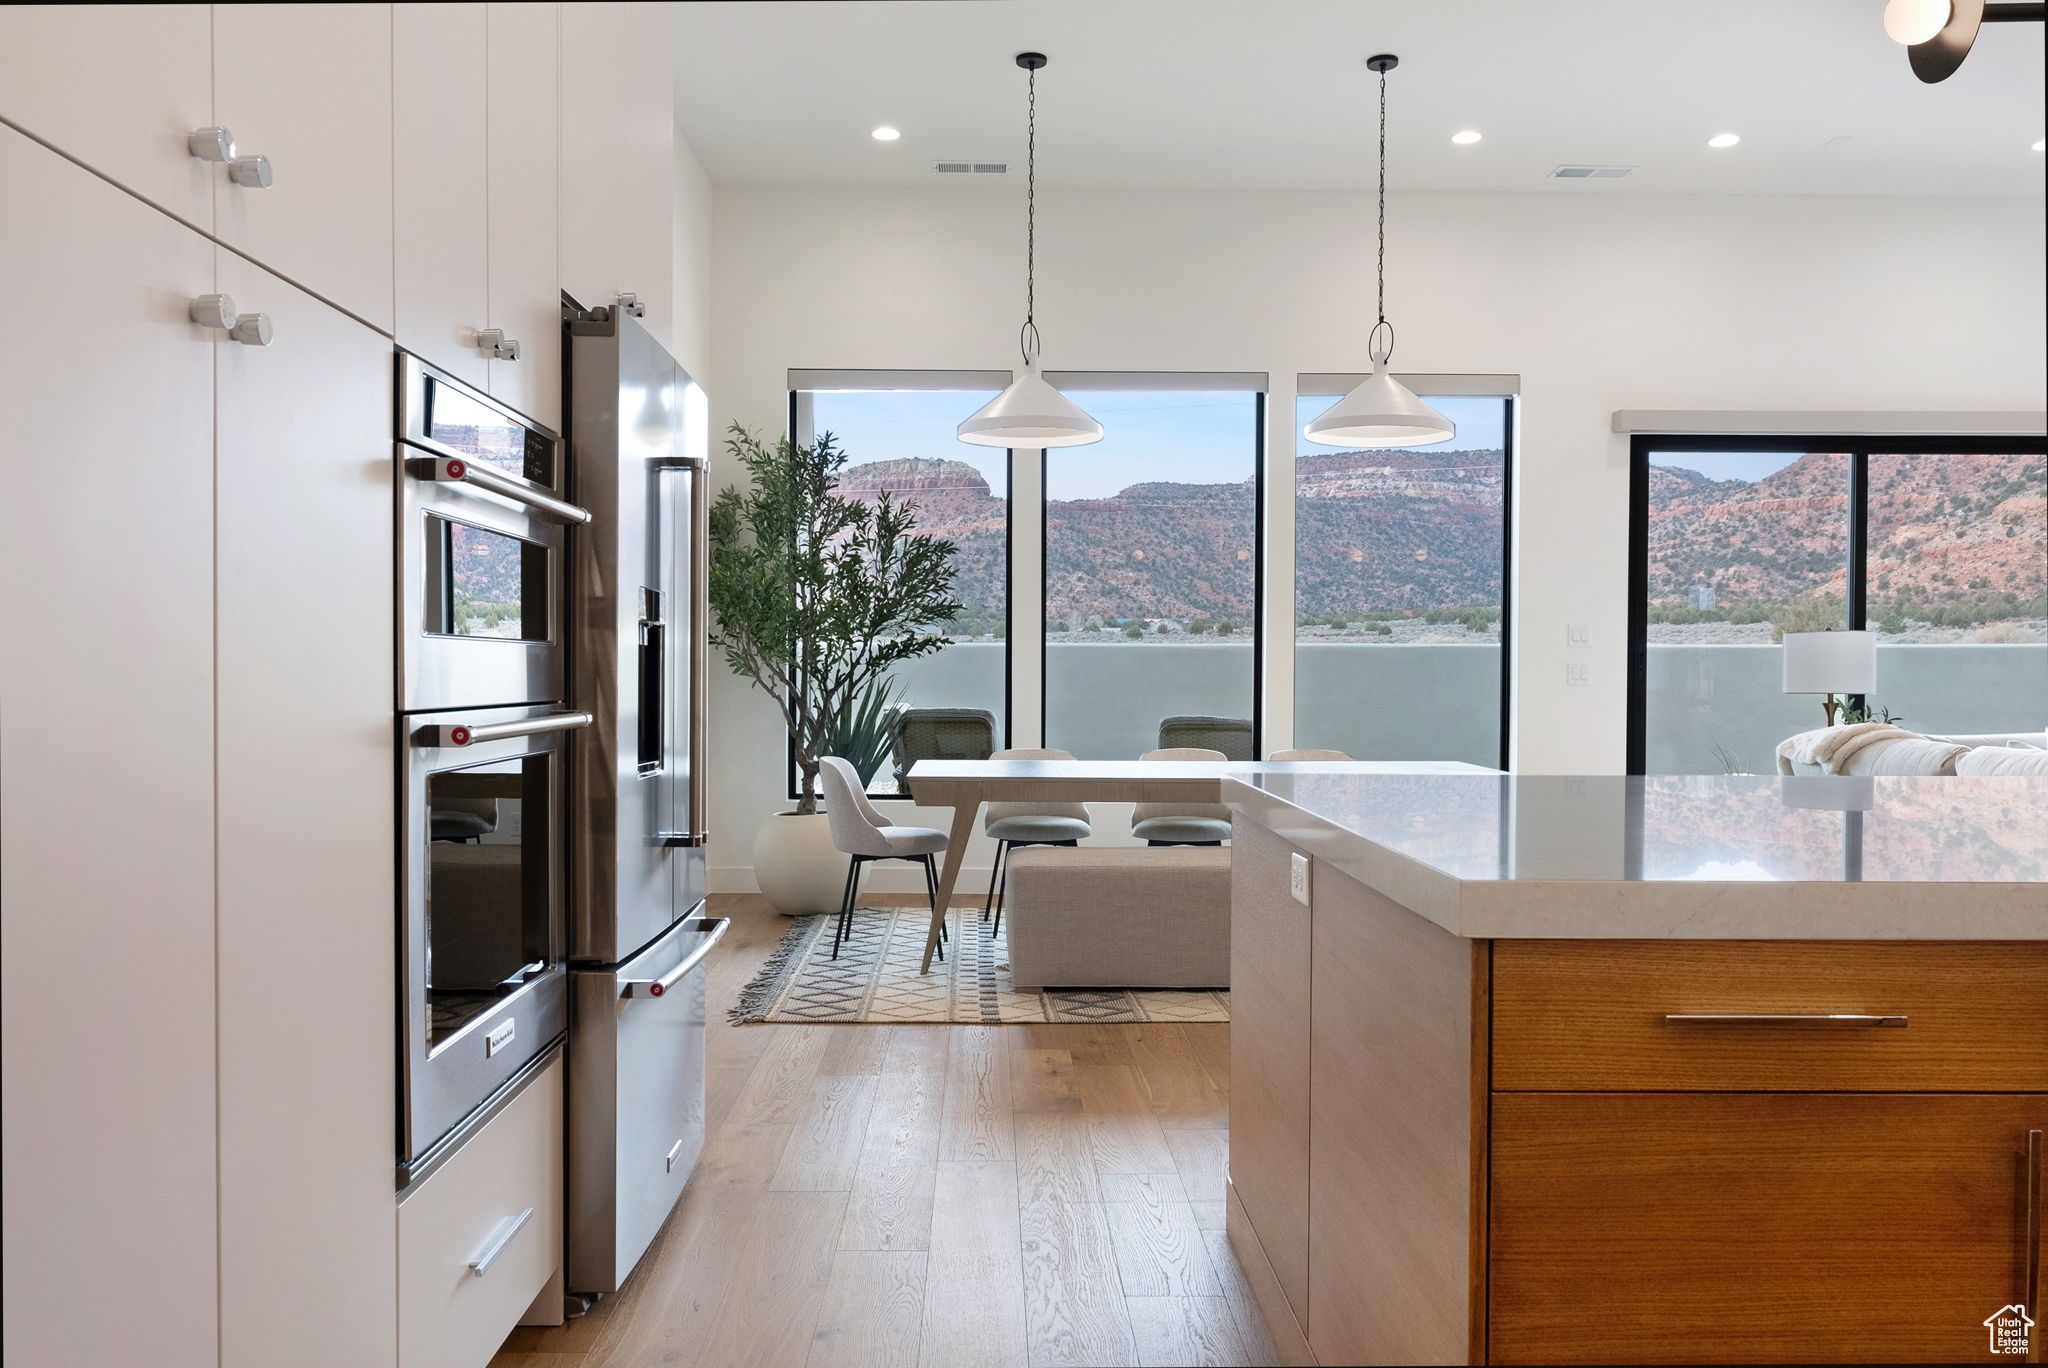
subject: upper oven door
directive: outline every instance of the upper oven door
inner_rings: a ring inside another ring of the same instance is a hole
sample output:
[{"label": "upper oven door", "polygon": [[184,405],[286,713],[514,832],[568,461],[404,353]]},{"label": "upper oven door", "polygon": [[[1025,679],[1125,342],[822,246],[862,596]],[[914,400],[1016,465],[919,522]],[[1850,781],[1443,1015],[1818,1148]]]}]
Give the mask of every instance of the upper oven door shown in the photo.
[{"label": "upper oven door", "polygon": [[553,702],[564,699],[563,622],[567,528],[589,519],[586,513],[558,497],[562,475],[559,439],[410,356],[401,355],[398,542],[399,711],[409,712]]}]

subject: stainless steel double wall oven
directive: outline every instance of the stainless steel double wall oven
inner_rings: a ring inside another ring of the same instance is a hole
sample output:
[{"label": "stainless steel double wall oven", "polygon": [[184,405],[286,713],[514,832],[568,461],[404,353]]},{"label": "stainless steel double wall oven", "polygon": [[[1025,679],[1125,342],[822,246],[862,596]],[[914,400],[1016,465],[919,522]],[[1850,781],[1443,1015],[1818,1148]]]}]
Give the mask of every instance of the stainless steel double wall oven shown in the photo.
[{"label": "stainless steel double wall oven", "polygon": [[417,359],[401,354],[399,381],[397,584],[399,749],[401,753],[403,1102],[399,1154],[401,1182],[415,1178],[461,1141],[463,1125],[556,1052],[567,1026],[566,936],[569,735],[593,719],[567,707],[567,529],[589,517],[562,497],[568,474],[560,437]]}]

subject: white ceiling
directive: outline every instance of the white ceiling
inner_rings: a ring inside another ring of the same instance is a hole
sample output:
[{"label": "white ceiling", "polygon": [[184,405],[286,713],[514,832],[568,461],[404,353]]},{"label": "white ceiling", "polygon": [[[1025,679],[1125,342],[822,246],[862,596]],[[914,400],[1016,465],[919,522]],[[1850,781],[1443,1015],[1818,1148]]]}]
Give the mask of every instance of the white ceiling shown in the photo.
[{"label": "white ceiling", "polygon": [[[1022,176],[940,176],[933,159],[1022,160],[1025,80],[1012,54],[1034,48],[1051,57],[1039,80],[1040,179],[1043,185],[1112,188],[1364,188],[1373,183],[1374,80],[1362,61],[1384,50],[1403,59],[1390,78],[1390,179],[1396,188],[1604,193],[1655,192],[2039,195],[2042,185],[2043,32],[2040,24],[1987,24],[1965,66],[1942,85],[1922,85],[1879,25],[1884,0],[807,0],[676,4],[677,121],[718,184],[1018,186]],[[1573,161],[1638,167],[1625,181],[1568,183],[1547,179],[1552,167]],[[1451,146],[1448,135],[1468,126],[1486,135],[1476,147]],[[1727,152],[1707,149],[1705,139],[1728,130],[1744,140]],[[898,143],[875,143],[867,132],[883,122],[903,130]]]}]

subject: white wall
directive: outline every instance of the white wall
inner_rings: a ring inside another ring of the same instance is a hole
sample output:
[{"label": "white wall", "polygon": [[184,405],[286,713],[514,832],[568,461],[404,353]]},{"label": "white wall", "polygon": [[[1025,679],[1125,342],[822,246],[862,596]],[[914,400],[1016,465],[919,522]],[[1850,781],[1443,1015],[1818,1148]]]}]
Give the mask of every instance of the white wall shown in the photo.
[{"label": "white wall", "polygon": [[[2015,410],[2044,406],[2043,206],[2032,200],[1606,194],[1587,186],[1584,193],[1398,195],[1390,206],[1390,312],[1400,331],[1396,370],[1520,374],[1523,378],[1515,537],[1515,767],[1534,773],[1617,773],[1624,767],[1628,447],[1608,430],[1615,409]],[[1372,313],[1372,199],[1354,192],[1041,192],[1038,309],[1051,369],[1265,370],[1273,377],[1268,444],[1291,453],[1294,375],[1360,369]],[[1007,368],[1022,302],[1022,236],[1016,195],[967,189],[720,188],[715,196],[712,319],[718,377],[713,422],[782,430],[787,367]],[[714,682],[713,887],[747,887],[754,827],[783,801],[782,739],[767,703],[720,669]],[[1591,686],[1565,687],[1566,623],[1590,625]],[[1266,698],[1284,713],[1292,693],[1291,652],[1269,649]],[[1290,558],[1291,502],[1268,500],[1273,565]],[[1267,621],[1291,621],[1291,586],[1281,582]],[[1291,717],[1269,717],[1269,745],[1285,745]]]},{"label": "white wall", "polygon": [[713,389],[710,377],[712,342],[711,264],[713,247],[712,184],[696,153],[680,129],[675,130],[673,149],[673,356],[706,391]]}]

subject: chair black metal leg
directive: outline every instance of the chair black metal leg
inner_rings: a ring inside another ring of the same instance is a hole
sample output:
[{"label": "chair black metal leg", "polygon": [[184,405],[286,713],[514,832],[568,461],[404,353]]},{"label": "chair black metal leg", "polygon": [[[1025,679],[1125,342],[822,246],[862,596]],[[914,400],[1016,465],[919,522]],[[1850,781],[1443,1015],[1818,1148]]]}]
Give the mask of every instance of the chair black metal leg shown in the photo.
[{"label": "chair black metal leg", "polygon": [[832,958],[835,962],[840,949],[849,932],[850,914],[859,864],[859,857],[850,857],[847,877],[843,885],[841,906],[835,919]]},{"label": "chair black metal leg", "polygon": [[1006,841],[999,844],[996,871],[997,875],[994,902],[994,916],[990,934],[992,938],[1000,933],[1002,914],[1006,894],[1009,857],[1016,847],[1016,843]]},{"label": "chair black metal leg", "polygon": [[1002,849],[1006,842],[998,840],[997,858],[992,864],[989,891],[980,915],[980,920],[986,923],[994,905]]}]

